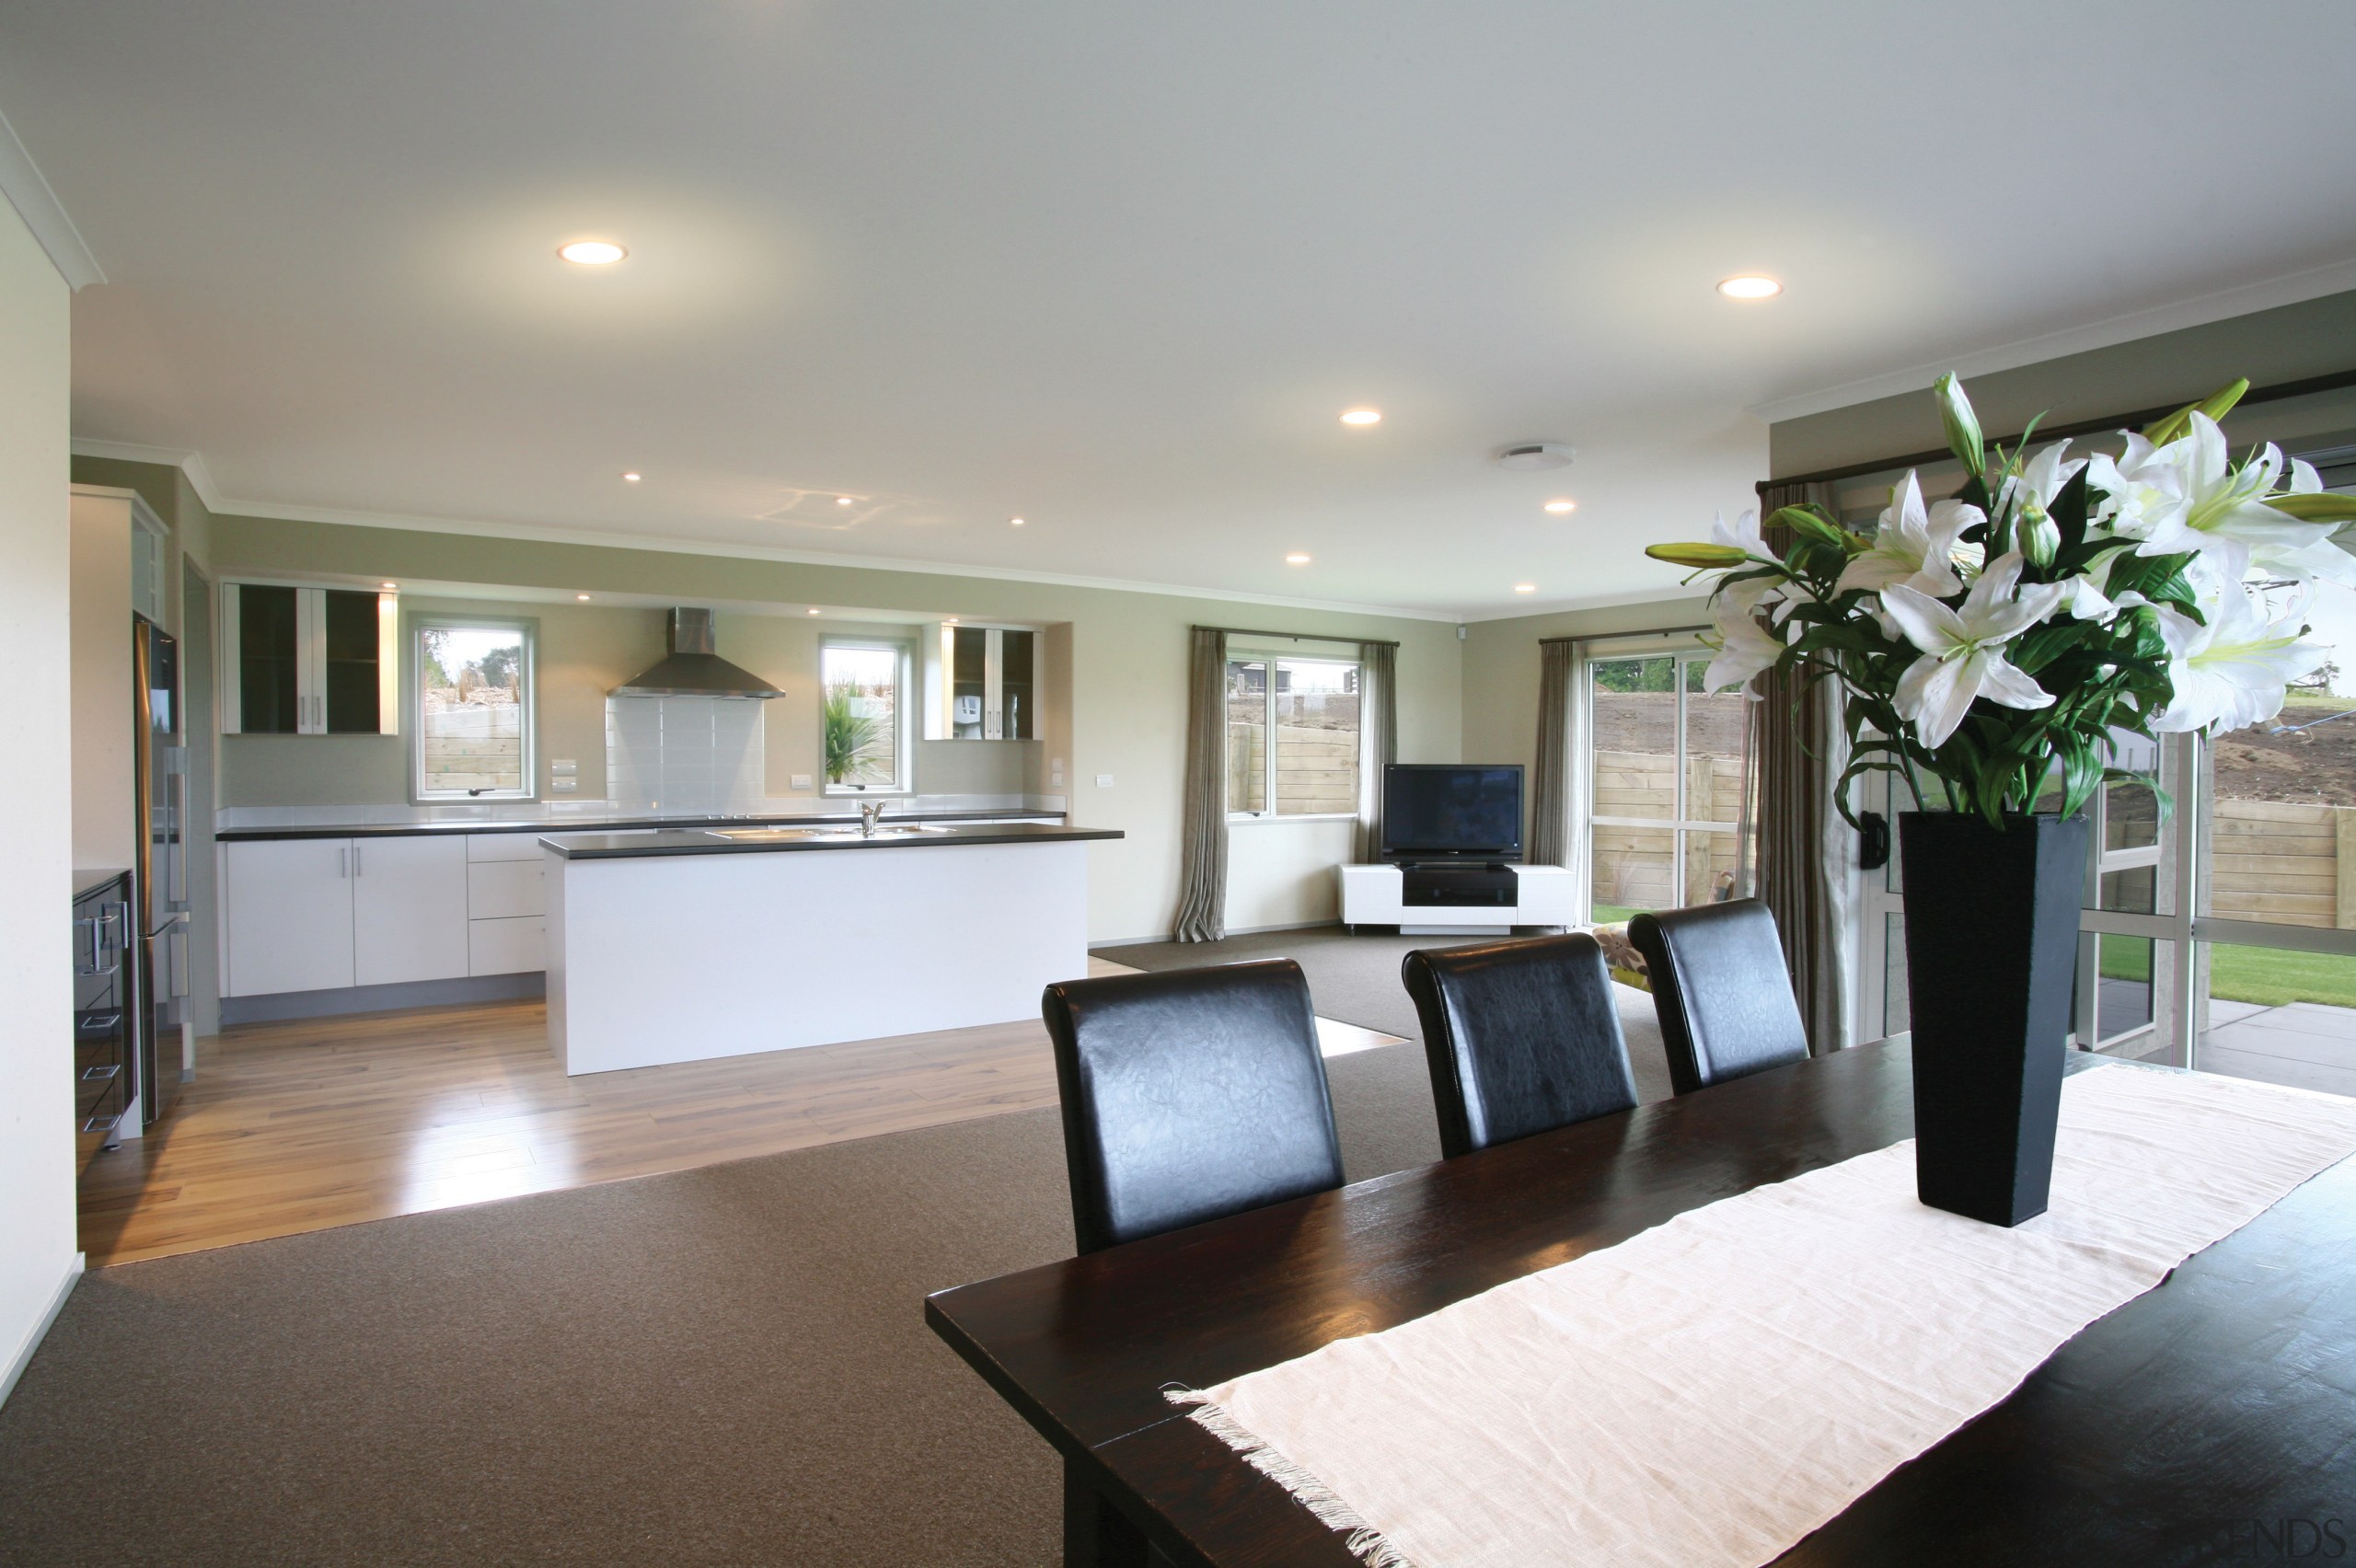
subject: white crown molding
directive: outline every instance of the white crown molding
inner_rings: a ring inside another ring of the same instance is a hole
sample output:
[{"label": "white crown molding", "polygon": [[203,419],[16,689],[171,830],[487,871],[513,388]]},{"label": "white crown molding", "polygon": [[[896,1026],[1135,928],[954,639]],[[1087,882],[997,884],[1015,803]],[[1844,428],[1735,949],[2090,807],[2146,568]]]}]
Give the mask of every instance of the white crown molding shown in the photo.
[{"label": "white crown molding", "polygon": [[[235,501],[206,503],[217,513],[255,518],[502,538],[514,540],[1003,581],[1249,604],[1298,609],[1452,623],[1461,618],[1456,612],[1296,597],[1179,584],[949,562],[803,550],[686,536],[583,530],[539,525]],[[110,448],[96,456],[130,451],[120,444],[90,444]]]},{"label": "white crown molding", "polygon": [[0,114],[0,194],[5,194],[72,290],[107,282],[105,274],[61,202],[5,117]]},{"label": "white crown molding", "polygon": [[2356,259],[2349,259],[1970,352],[1958,354],[1857,381],[1767,401],[1745,410],[1772,423],[1927,388],[1949,370],[1963,377],[1987,375],[2356,289]]},{"label": "white crown molding", "polygon": [[216,488],[201,454],[180,449],[94,439],[75,438],[69,444],[72,455],[175,467],[182,471],[206,509],[216,513],[236,510],[235,504],[225,502]]},{"label": "white crown molding", "polygon": [[1486,611],[1469,612],[1454,618],[1464,624],[1479,624],[1510,620],[1531,619],[1613,607],[1690,601],[1705,596],[1694,589],[1681,586],[1666,589],[1643,589],[1581,596],[1548,602],[1536,605],[1517,605]]}]

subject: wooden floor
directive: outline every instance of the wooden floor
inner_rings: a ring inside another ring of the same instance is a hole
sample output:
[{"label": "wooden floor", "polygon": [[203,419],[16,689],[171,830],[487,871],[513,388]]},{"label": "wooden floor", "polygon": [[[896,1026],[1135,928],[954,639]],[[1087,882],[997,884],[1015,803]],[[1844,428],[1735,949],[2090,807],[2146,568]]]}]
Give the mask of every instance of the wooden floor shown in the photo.
[{"label": "wooden floor", "polygon": [[[1052,1105],[1057,1100],[1051,1055],[1042,1025],[1025,1022],[569,1078],[559,1070],[546,1043],[544,1004],[525,1001],[245,1026],[200,1043],[195,1078],[151,1136],[95,1158],[81,1181],[81,1244],[92,1267]],[[1392,1037],[1321,1019],[1321,1043],[1328,1055],[1392,1042]],[[1091,974],[1121,969],[1091,960]]]}]

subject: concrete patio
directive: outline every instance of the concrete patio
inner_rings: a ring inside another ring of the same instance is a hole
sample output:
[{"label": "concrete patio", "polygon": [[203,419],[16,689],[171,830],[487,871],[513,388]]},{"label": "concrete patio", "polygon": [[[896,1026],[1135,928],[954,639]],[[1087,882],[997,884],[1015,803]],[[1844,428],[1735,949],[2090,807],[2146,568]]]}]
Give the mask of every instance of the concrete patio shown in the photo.
[{"label": "concrete patio", "polygon": [[2196,1065],[2200,1070],[2356,1097],[2356,1009],[2304,1001],[2273,1007],[2214,998],[2209,1004],[2210,1027],[2200,1037]]}]

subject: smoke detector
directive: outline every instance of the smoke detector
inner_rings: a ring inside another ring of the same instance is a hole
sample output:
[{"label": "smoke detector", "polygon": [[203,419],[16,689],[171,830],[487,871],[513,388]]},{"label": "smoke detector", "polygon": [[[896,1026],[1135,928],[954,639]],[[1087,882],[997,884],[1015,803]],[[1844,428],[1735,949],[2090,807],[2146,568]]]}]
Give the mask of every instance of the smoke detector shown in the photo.
[{"label": "smoke detector", "polygon": [[1499,449],[1493,455],[1493,459],[1500,467],[1519,471],[1541,471],[1566,467],[1573,461],[1576,450],[1570,444],[1551,442],[1514,443]]}]

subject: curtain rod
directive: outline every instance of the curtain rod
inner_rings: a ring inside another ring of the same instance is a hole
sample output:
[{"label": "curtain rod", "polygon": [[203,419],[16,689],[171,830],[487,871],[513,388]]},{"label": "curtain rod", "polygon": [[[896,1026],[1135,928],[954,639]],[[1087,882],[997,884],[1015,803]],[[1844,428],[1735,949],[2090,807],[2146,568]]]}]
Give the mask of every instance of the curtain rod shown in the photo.
[{"label": "curtain rod", "polygon": [[1539,640],[1539,646],[1543,647],[1551,644],[1579,643],[1650,637],[1663,638],[1690,635],[1712,629],[1708,624],[1654,628],[1641,628],[1625,631],[1558,636]]},{"label": "curtain rod", "polygon": [[[1761,480],[1755,486],[1755,492],[1762,497],[1770,488],[1823,483],[1876,474],[1895,468],[1918,467],[1953,458],[1951,451],[1940,448],[1817,471]],[[2120,428],[2142,426],[2165,417],[2198,398],[2189,398],[2177,403],[2062,425],[2038,428],[2038,437],[2060,439],[2107,433]],[[2356,369],[2253,388],[2242,396],[2238,408],[2356,386]],[[2016,444],[2021,438],[2018,433],[2000,438],[2003,444]]]},{"label": "curtain rod", "polygon": [[1197,625],[1192,628],[1219,631],[1231,636],[1260,637],[1297,640],[1312,640],[1343,643],[1369,644],[1396,648],[1402,645],[1394,640],[1274,631],[1262,629]]}]

